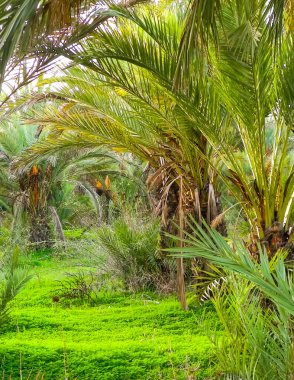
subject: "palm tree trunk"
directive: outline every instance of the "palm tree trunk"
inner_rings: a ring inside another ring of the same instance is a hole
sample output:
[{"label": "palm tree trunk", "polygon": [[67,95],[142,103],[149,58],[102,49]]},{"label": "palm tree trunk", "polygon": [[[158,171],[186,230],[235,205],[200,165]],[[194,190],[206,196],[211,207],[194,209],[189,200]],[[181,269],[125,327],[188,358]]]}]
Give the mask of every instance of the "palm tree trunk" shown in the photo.
[{"label": "palm tree trunk", "polygon": [[178,258],[177,261],[177,286],[178,298],[183,309],[186,310],[188,309],[187,304],[185,291],[184,272],[185,274],[183,258]]},{"label": "palm tree trunk", "polygon": [[[183,309],[186,310],[188,309],[187,304],[185,290],[185,278],[184,274],[185,274],[183,258],[178,258],[177,261],[177,277],[178,297],[180,302]],[[180,187],[179,198],[179,211],[178,209],[179,217],[179,228],[180,226],[179,236],[180,238],[179,245],[182,249],[183,245],[183,236],[184,222],[183,201],[183,181],[181,177]]]},{"label": "palm tree trunk", "polygon": [[37,249],[48,248],[52,247],[53,244],[52,235],[50,227],[46,213],[42,212],[41,214],[37,215],[36,215],[31,219],[31,223],[29,239],[31,244]]},{"label": "palm tree trunk", "polygon": [[54,206],[51,206],[49,207],[51,212],[55,227],[55,229],[57,237],[63,244],[63,246],[65,242],[65,238],[63,229],[62,224],[56,209]]}]

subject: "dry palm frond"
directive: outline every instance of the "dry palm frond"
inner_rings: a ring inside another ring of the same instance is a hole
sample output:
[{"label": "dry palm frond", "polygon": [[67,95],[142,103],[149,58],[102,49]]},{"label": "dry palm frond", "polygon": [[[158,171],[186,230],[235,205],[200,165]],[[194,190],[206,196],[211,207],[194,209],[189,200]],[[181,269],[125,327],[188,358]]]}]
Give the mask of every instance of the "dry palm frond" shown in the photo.
[{"label": "dry palm frond", "polygon": [[233,205],[226,209],[218,215],[211,221],[210,226],[213,228],[217,229],[218,226],[222,223],[223,223],[225,215],[229,211],[233,208],[240,204],[241,203],[237,203]]}]

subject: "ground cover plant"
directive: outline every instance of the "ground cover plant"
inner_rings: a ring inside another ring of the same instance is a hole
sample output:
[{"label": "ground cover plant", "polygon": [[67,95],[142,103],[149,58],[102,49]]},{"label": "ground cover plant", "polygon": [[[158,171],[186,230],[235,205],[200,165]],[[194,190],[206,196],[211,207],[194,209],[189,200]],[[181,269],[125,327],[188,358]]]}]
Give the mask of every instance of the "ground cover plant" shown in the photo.
[{"label": "ground cover plant", "polygon": [[120,288],[108,290],[106,283],[93,297],[93,305],[82,299],[63,300],[59,290],[59,281],[67,280],[66,273],[77,273],[82,270],[86,273],[93,268],[79,266],[80,261],[76,259],[53,259],[41,253],[35,255],[29,269],[34,276],[24,291],[13,301],[10,323],[1,330],[0,366],[5,378],[18,378],[20,369],[24,379],[30,374],[32,379],[38,373],[44,375],[44,379],[76,378],[81,379],[185,379],[195,375],[200,379],[207,377],[211,371],[209,363],[211,342],[199,329],[197,321],[201,316],[203,310],[192,310],[188,313],[183,312],[174,296],[162,297],[150,292],[133,293],[125,292]]}]

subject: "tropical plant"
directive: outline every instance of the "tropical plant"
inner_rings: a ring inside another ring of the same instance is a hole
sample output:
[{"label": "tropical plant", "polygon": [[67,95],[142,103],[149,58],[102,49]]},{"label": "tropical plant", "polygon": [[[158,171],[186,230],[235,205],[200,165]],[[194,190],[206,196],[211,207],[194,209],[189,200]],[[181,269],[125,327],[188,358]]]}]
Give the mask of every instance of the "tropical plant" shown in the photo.
[{"label": "tropical plant", "polygon": [[[169,126],[170,137],[166,144],[179,155],[181,151],[184,164],[180,165],[183,173],[177,181],[187,181],[190,173],[195,173],[192,184],[182,191],[186,195],[190,190],[200,192],[202,178],[208,178],[203,186],[212,186],[213,173],[207,176],[212,166],[240,204],[251,227],[251,254],[256,254],[258,241],[264,241],[271,255],[287,243],[293,206],[294,183],[293,156],[293,139],[291,130],[293,125],[293,54],[292,49],[293,33],[283,27],[283,17],[287,15],[288,9],[286,3],[279,6],[275,3],[262,0],[256,2],[217,2],[208,11],[203,3],[194,3],[195,19],[205,21],[205,12],[211,12],[211,19],[206,26],[195,27],[200,43],[189,50],[189,64],[181,68],[181,57],[176,61],[174,57],[175,51],[181,52],[184,36],[179,44],[179,37],[182,25],[179,19],[170,21],[167,15],[160,24],[147,14],[141,15],[134,12],[118,9],[117,14],[130,21],[133,27],[128,27],[129,21],[121,21],[120,29],[113,31],[97,30],[97,40],[90,40],[77,48],[68,50],[65,55],[100,73],[114,85],[139,99],[141,108],[153,105],[152,122],[159,111],[164,117],[164,122],[172,120]],[[215,165],[216,156],[225,168]],[[186,196],[182,204],[190,205]],[[273,21],[269,22],[269,14],[274,14]],[[161,118],[156,124],[157,128],[163,123]],[[180,80],[179,71],[186,80]],[[193,164],[188,168],[191,157]],[[176,120],[177,132],[173,126]],[[197,196],[192,200],[197,204]],[[271,143],[267,140],[272,135]],[[227,138],[229,132],[232,138]]]},{"label": "tropical plant", "polygon": [[[119,173],[115,170],[116,160],[114,155],[108,154],[104,149],[81,150],[77,153],[53,155],[49,157],[43,157],[38,160],[30,161],[30,157],[25,153],[25,149],[33,145],[40,137],[40,132],[36,126],[24,126],[20,124],[19,119],[15,118],[3,125],[0,133],[1,159],[1,189],[2,207],[14,213],[14,230],[19,229],[23,221],[28,221],[30,228],[30,242],[39,245],[50,246],[53,241],[50,220],[54,222],[57,234],[59,239],[64,240],[62,225],[59,215],[64,214],[64,207],[66,203],[68,218],[69,205],[66,199],[80,185],[92,198],[97,204],[97,196],[95,188],[92,184],[98,176],[102,177],[114,172]],[[73,202],[71,206],[72,214],[74,204]]]},{"label": "tropical plant", "polygon": [[[94,36],[80,46],[64,52],[67,58],[73,58],[84,66],[68,70],[67,75],[53,80],[60,82],[60,90],[51,93],[46,97],[65,105],[58,109],[49,105],[33,118],[43,125],[48,125],[62,132],[56,141],[49,139],[38,147],[37,154],[43,154],[58,146],[71,146],[78,148],[81,144],[110,146],[115,151],[130,152],[145,162],[149,162],[149,174],[147,181],[156,214],[161,216],[166,229],[173,230],[172,219],[184,225],[186,215],[192,213],[200,222],[203,216],[210,224],[221,211],[219,197],[214,185],[216,177],[211,165],[202,157],[210,157],[213,163],[212,150],[203,135],[196,132],[197,125],[186,127],[183,119],[184,115],[174,102],[174,96],[172,92],[173,78],[176,72],[176,59],[181,33],[180,19],[183,15],[170,12],[158,20],[154,20],[150,11],[143,17],[135,12],[125,11],[121,8],[113,8],[113,12],[123,17],[119,22],[119,28],[98,29]],[[179,260],[179,282],[183,277],[183,263]],[[188,100],[196,106],[195,93],[190,93]],[[171,93],[162,91],[166,86]],[[180,291],[183,297],[183,285]]]},{"label": "tropical plant", "polygon": [[272,378],[289,380],[293,379],[293,336],[292,332],[293,322],[290,314],[283,309],[278,309],[272,305],[271,308],[264,309],[265,302],[264,297],[254,286],[251,282],[237,274],[233,274],[226,269],[225,273],[227,280],[220,289],[214,290],[211,299],[219,318],[222,333],[217,332],[209,336],[214,344],[216,358],[217,378],[232,380],[237,379],[247,380],[258,379],[268,379]]},{"label": "tropical plant", "polygon": [[129,217],[125,216],[116,220],[112,226],[101,226],[97,232],[97,236],[101,251],[106,255],[106,264],[107,270],[114,273],[123,280],[124,284],[128,290],[136,291],[141,290],[157,290],[162,292],[166,292],[174,289],[173,278],[174,270],[173,263],[164,256],[160,251],[160,230],[158,220],[149,220],[143,216],[141,222],[138,217]]},{"label": "tropical plant", "polygon": [[[108,145],[117,150],[130,151],[145,161],[149,162],[153,172],[148,181],[159,195],[155,207],[161,214],[164,221],[169,223],[173,214],[183,230],[186,214],[192,213],[201,223],[202,217],[216,225],[221,222],[219,200],[215,187],[217,176],[223,182],[240,205],[251,227],[250,250],[253,255],[258,254],[257,243],[264,242],[271,256],[288,242],[293,207],[294,181],[292,159],[293,153],[291,135],[293,120],[293,69],[292,34],[284,20],[288,13],[288,5],[264,0],[250,1],[213,1],[208,7],[205,2],[192,2],[185,21],[183,15],[184,8],[173,4],[170,11],[155,20],[151,11],[142,13],[118,7],[110,8],[119,18],[117,25],[97,28],[91,37],[64,50],[65,57],[82,66],[68,71],[68,76],[60,78],[61,90],[53,93],[52,97],[64,103],[64,107],[47,107],[44,115],[37,116],[38,122],[62,131],[57,142],[48,140],[41,153],[54,144],[77,144],[77,140],[86,144]],[[179,260],[179,273],[183,274],[183,263]],[[268,137],[270,133],[273,137],[269,144]]]},{"label": "tropical plant", "polygon": [[[259,254],[260,262],[255,261],[248,253],[248,250],[242,241],[237,240],[230,244],[227,239],[222,236],[215,230],[210,228],[206,225],[206,232],[201,226],[196,223],[189,223],[194,235],[187,233],[184,240],[185,246],[181,248],[182,255],[186,257],[202,257],[219,266],[231,271],[238,273],[253,283],[270,299],[279,307],[285,309],[289,314],[294,314],[294,304],[293,299],[294,293],[293,282],[293,278],[285,263],[286,251],[278,251],[273,259],[269,260],[268,256],[263,247],[259,245]],[[288,244],[292,245],[294,241],[289,241]],[[169,250],[174,251],[179,249],[174,248]]]},{"label": "tropical plant", "polygon": [[12,253],[1,256],[0,279],[0,325],[6,323],[9,318],[10,306],[9,308],[10,301],[12,301],[21,290],[24,286],[31,278],[28,269],[24,267],[19,264],[19,251],[17,247]]},{"label": "tropical plant", "polygon": [[285,264],[286,252],[278,251],[270,262],[264,247],[259,246],[259,254],[260,262],[254,261],[252,257],[248,254],[248,250],[242,241],[231,242],[206,225],[205,231],[199,224],[191,223],[193,234],[187,233],[181,253],[185,257],[202,257],[222,269],[222,275],[227,280],[222,282],[220,286],[212,287],[210,297],[215,307],[224,330],[224,336],[215,336],[214,340],[219,369],[222,378],[229,379],[266,379],[270,378],[285,379],[292,379],[294,358],[293,353],[293,338],[294,292],[292,270],[292,263]]},{"label": "tropical plant", "polygon": [[[199,77],[200,84],[208,82],[214,89],[219,106],[224,108],[226,112],[223,119],[224,127],[233,129],[237,136],[237,144],[232,144],[232,140],[224,140],[212,124],[202,122],[203,115],[199,115],[186,103],[181,106],[186,109],[187,115],[198,120],[198,127],[208,140],[226,168],[222,176],[223,181],[242,205],[246,217],[251,226],[251,254],[257,254],[257,241],[263,241],[267,246],[270,255],[274,255],[277,250],[287,244],[293,207],[294,187],[293,144],[293,83],[293,32],[291,17],[291,2],[283,1],[222,1],[203,2],[191,1],[181,42],[176,80],[176,87],[180,89],[184,86],[191,70]],[[267,139],[271,134],[271,142]]]}]

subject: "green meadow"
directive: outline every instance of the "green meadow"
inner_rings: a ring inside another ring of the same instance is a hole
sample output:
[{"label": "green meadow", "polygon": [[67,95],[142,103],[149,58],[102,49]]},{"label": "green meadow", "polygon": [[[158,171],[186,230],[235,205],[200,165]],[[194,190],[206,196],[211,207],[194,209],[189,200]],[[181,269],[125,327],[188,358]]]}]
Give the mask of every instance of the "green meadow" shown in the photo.
[{"label": "green meadow", "polygon": [[61,297],[54,302],[61,282],[67,279],[67,272],[75,273],[83,270],[85,274],[90,268],[81,267],[77,259],[51,259],[39,257],[30,260],[30,271],[33,277],[11,304],[11,319],[8,325],[4,326],[0,338],[1,371],[4,379],[34,378],[51,379],[115,379],[119,380],[138,379],[186,379],[197,374],[197,379],[204,379],[210,374],[210,341],[199,327],[204,310],[199,307],[187,312],[183,311],[174,296],[160,297],[152,292],[132,294],[119,289],[101,289],[92,296],[92,304],[78,300],[66,300]]}]

